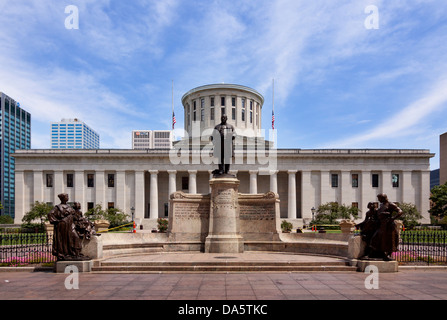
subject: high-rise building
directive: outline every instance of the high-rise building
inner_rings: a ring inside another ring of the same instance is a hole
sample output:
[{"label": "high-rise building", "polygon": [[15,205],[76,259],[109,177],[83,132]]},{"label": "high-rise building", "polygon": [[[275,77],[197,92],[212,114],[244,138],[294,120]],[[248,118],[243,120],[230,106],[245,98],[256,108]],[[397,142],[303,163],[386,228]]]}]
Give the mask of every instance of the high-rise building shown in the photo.
[{"label": "high-rise building", "polygon": [[133,130],[132,133],[132,149],[171,149],[173,140],[172,137],[172,131],[166,130]]},{"label": "high-rise building", "polygon": [[51,125],[51,149],[100,149],[100,136],[86,124],[78,119],[63,119],[59,122],[53,122]]},{"label": "high-rise building", "polygon": [[8,215],[15,218],[15,158],[11,156],[18,149],[31,149],[31,114],[20,108],[20,104],[0,91],[0,142],[1,146],[0,161],[1,172],[0,189],[0,201],[3,206],[1,213],[3,215]]}]

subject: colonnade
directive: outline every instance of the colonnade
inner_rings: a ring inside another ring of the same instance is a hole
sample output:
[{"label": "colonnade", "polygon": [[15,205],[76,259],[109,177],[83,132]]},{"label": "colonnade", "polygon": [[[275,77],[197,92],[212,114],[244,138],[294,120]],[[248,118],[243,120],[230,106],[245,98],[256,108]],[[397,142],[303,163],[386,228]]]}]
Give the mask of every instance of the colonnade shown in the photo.
[{"label": "colonnade", "polygon": [[[212,180],[212,170],[187,170],[183,171],[173,170],[104,170],[77,170],[73,171],[55,170],[37,170],[31,171],[15,170],[16,206],[16,221],[20,220],[24,213],[30,210],[31,206],[35,201],[59,203],[58,194],[64,192],[70,194],[70,200],[80,202],[85,212],[87,203],[92,201],[96,204],[102,203],[104,209],[111,200],[115,206],[124,210],[134,206],[136,219],[156,219],[160,216],[159,203],[169,203],[169,195],[182,188],[177,185],[177,174],[188,172],[188,193],[196,194],[199,188],[202,192],[205,187],[198,188],[198,174],[202,173],[200,183],[204,182],[203,173],[207,172]],[[274,170],[270,171],[248,170],[239,170],[240,174],[244,173],[244,188],[252,194],[267,190],[265,177],[258,187],[258,175],[269,176],[269,190],[278,194],[278,174],[281,173],[280,196],[282,203],[282,219],[312,218],[311,208],[332,201],[349,205],[356,203],[362,212],[366,212],[367,203],[376,200],[377,193],[387,193],[391,201],[414,203],[423,214],[426,210],[429,186],[429,171],[399,171],[399,184],[397,188],[391,184],[392,176],[396,172],[389,170],[375,171],[363,170],[355,171],[359,184],[353,187],[352,176],[354,171],[304,170]],[[168,199],[160,199],[166,195],[165,180],[161,191],[159,177],[160,173],[168,173]],[[374,171],[380,174],[380,187],[371,187],[371,176]],[[107,185],[109,173],[114,175],[113,189]],[[88,175],[94,175],[94,187],[88,187]],[[338,184],[335,188],[331,183],[331,177],[336,172]],[[73,181],[71,186],[67,187],[67,173],[71,174]],[[52,175],[52,185],[48,186],[48,174]],[[238,176],[238,170],[233,170],[229,173]],[[146,187],[148,178],[150,183],[147,194]],[[145,206],[149,203],[149,209]]]}]

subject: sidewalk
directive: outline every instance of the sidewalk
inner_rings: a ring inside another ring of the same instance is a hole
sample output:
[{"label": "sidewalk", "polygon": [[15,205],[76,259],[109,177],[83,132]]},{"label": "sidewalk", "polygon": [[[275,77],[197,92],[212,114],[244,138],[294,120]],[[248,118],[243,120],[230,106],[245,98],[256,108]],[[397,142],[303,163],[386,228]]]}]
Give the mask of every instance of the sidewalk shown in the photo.
[{"label": "sidewalk", "polygon": [[379,289],[366,289],[365,281],[369,275],[358,272],[263,273],[167,274],[102,274],[88,273],[78,274],[79,289],[67,289],[64,282],[73,283],[73,274],[59,274],[44,272],[0,272],[0,300],[35,300],[39,299],[98,300],[261,300],[424,300],[447,300],[447,272],[443,270],[432,270],[425,268],[421,270],[402,270],[397,273],[379,274],[378,281]]}]

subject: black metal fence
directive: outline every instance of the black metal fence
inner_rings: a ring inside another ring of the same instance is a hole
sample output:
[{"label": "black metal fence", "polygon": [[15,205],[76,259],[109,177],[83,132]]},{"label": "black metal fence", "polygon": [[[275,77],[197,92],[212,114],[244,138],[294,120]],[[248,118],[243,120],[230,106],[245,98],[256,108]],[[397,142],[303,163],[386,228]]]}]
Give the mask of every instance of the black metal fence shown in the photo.
[{"label": "black metal fence", "polygon": [[393,256],[397,261],[406,264],[408,263],[415,264],[429,265],[434,264],[447,264],[447,231],[417,231],[409,230],[401,232],[398,250],[400,251],[394,253]]},{"label": "black metal fence", "polygon": [[37,264],[54,262],[56,259],[52,254],[52,236],[45,233],[2,233],[0,236],[0,266],[24,266],[32,264]]}]

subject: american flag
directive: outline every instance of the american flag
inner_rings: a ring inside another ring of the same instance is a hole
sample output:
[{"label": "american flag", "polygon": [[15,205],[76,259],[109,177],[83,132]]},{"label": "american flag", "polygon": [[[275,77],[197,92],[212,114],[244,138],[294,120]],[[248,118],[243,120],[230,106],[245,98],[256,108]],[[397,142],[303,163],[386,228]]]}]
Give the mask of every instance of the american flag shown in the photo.
[{"label": "american flag", "polygon": [[173,130],[176,123],[175,113],[173,111],[172,120],[172,128]]},{"label": "american flag", "polygon": [[274,111],[272,111],[272,129],[275,129],[274,125],[275,121]]}]

